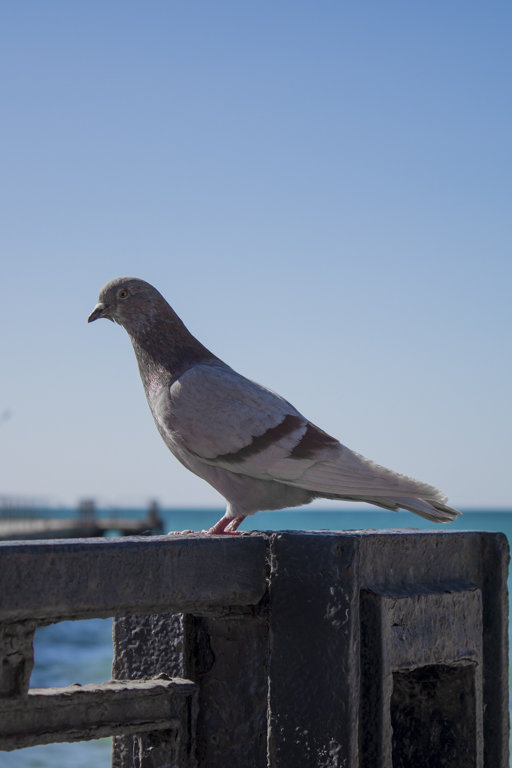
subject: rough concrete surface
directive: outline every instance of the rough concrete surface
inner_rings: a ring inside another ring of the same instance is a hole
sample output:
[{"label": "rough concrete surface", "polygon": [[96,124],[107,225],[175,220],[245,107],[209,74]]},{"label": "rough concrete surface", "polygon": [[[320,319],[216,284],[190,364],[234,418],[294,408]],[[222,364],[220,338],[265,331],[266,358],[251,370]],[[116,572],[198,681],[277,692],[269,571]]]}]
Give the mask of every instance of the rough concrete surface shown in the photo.
[{"label": "rough concrete surface", "polygon": [[[107,732],[116,734],[113,756],[114,768],[215,768],[231,764],[248,768],[508,768],[507,539],[501,534],[471,532],[275,532],[228,537],[160,537],[144,540],[11,543],[0,545],[0,714],[0,747],[9,748],[61,739],[91,738]],[[27,691],[32,663],[32,636],[36,625],[64,619],[100,616],[115,615],[113,683],[75,690]],[[95,707],[82,706],[89,694]]]}]

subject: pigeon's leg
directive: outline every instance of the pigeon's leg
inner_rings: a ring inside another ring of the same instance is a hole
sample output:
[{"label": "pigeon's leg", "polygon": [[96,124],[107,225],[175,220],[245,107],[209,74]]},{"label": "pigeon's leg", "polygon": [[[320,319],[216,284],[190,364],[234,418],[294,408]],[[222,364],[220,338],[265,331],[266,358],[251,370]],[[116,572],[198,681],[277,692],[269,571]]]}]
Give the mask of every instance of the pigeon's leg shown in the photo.
[{"label": "pigeon's leg", "polygon": [[239,526],[245,518],[245,516],[238,516],[234,518],[232,518],[231,522],[226,528],[226,532],[233,533],[235,532],[239,534],[241,532],[237,531],[237,530]]},{"label": "pigeon's leg", "polygon": [[206,533],[210,535],[217,535],[232,534],[239,535],[237,529],[240,524],[244,520],[245,516],[239,516],[233,517],[227,513],[212,527]]}]

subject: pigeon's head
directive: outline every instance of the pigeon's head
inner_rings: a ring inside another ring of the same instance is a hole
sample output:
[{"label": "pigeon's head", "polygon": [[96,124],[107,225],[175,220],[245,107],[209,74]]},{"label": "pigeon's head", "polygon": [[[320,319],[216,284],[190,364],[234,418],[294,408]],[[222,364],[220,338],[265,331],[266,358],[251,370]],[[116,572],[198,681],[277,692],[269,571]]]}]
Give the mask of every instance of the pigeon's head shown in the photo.
[{"label": "pigeon's head", "polygon": [[88,318],[88,323],[100,318],[105,318],[116,322],[129,330],[139,326],[147,326],[163,310],[169,310],[168,304],[159,292],[150,284],[140,279],[131,277],[121,277],[110,281],[100,290],[98,302]]}]

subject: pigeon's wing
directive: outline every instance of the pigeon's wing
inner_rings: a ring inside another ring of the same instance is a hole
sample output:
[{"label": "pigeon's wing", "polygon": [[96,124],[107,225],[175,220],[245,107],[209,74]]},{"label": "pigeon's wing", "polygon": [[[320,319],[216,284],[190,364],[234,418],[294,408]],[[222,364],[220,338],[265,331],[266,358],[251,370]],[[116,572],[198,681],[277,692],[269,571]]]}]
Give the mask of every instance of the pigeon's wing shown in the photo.
[{"label": "pigeon's wing", "polygon": [[[272,448],[286,438],[295,442],[306,429],[307,421],[290,403],[272,391],[242,376],[227,366],[218,364],[198,364],[185,372],[170,387],[170,408],[164,424],[187,450],[204,460],[216,463],[241,461],[257,454],[266,448]],[[286,456],[286,447],[277,455]]]},{"label": "pigeon's wing", "polygon": [[354,452],[304,418],[291,404],[273,392],[241,376],[228,367],[204,364],[190,369],[170,387],[172,428],[187,449],[207,463],[246,476],[283,483],[308,490],[322,496],[374,503],[391,509],[406,508],[434,520],[453,519],[457,512],[445,506],[446,497],[435,487],[383,467]]}]

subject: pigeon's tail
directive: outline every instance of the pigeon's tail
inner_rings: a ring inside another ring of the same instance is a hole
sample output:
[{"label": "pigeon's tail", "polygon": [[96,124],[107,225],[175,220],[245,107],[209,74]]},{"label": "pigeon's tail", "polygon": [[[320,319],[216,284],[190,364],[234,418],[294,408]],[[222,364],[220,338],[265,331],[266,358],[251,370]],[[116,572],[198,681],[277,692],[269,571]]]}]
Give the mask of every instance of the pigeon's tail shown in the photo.
[{"label": "pigeon's tail", "polygon": [[441,501],[432,499],[427,500],[420,497],[372,497],[344,496],[332,494],[325,494],[324,497],[352,501],[362,501],[386,509],[393,511],[397,511],[403,509],[414,513],[432,522],[439,523],[450,523],[462,513],[458,510],[448,506]]},{"label": "pigeon's tail", "polygon": [[412,512],[432,522],[439,523],[447,523],[453,521],[457,516],[461,514],[457,509],[450,507],[440,501],[434,500],[427,500],[423,498],[407,497],[396,497],[392,499],[383,499],[372,501],[370,503],[396,510],[401,508]]},{"label": "pigeon's tail", "polygon": [[330,456],[311,463],[293,483],[312,490],[319,496],[354,501],[365,502],[391,510],[405,509],[436,523],[446,523],[452,521],[461,513],[457,510],[446,505],[447,497],[434,486],[388,469],[341,445],[329,449]]}]

